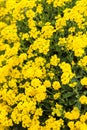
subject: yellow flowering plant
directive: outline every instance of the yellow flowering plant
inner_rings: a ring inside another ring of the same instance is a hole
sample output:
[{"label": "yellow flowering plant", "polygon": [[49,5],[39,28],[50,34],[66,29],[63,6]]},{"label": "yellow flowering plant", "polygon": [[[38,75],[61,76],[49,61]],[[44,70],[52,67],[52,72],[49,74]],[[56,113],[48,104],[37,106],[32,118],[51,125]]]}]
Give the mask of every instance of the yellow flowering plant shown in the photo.
[{"label": "yellow flowering plant", "polygon": [[0,0],[0,130],[87,130],[87,0]]}]

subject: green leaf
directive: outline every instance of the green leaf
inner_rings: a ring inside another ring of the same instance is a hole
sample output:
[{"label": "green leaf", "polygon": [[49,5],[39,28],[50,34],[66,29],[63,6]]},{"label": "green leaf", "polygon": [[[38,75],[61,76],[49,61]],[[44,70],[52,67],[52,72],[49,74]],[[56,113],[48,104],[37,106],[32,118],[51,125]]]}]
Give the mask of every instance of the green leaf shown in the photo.
[{"label": "green leaf", "polygon": [[73,96],[74,95],[73,92],[68,92],[64,94],[63,93],[63,98],[68,98]]}]

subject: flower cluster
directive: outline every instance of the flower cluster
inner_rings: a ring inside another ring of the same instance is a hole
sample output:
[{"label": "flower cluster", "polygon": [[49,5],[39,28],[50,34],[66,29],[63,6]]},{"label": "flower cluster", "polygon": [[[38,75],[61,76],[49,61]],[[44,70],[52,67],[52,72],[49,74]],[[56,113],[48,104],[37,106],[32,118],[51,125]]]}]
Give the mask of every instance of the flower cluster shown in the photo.
[{"label": "flower cluster", "polygon": [[87,66],[87,0],[0,0],[0,130],[87,130]]}]

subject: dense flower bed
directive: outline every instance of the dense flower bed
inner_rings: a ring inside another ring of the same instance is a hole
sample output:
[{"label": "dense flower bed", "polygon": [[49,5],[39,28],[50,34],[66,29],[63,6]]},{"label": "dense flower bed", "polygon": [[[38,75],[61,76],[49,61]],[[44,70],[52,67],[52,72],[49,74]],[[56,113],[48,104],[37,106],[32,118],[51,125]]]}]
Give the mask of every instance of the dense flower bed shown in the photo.
[{"label": "dense flower bed", "polygon": [[87,130],[87,0],[0,0],[0,130]]}]

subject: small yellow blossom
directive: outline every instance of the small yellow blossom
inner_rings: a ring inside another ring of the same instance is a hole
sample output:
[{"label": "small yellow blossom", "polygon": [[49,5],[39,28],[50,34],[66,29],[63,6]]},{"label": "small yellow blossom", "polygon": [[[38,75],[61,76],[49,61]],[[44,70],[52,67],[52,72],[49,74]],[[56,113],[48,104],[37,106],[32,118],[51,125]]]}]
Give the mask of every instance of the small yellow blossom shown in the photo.
[{"label": "small yellow blossom", "polygon": [[80,80],[82,81],[80,81],[83,86],[86,85],[87,85],[87,77],[85,77]]},{"label": "small yellow blossom", "polygon": [[75,106],[71,112],[65,112],[65,118],[72,120],[78,119],[80,115],[80,112],[78,108],[76,107]]},{"label": "small yellow blossom", "polygon": [[62,105],[57,104],[56,104],[54,109],[53,107],[53,109],[52,115],[56,115],[55,114],[59,117],[61,116],[62,112]]},{"label": "small yellow blossom", "polygon": [[59,90],[61,87],[60,83],[58,82],[60,81],[54,81],[52,85],[55,90]]},{"label": "small yellow blossom", "polygon": [[84,95],[82,95],[79,99],[79,100],[81,103],[82,104],[87,104],[87,97]]},{"label": "small yellow blossom", "polygon": [[59,91],[58,93],[54,94],[54,98],[55,100],[59,98],[61,94]]},{"label": "small yellow blossom", "polygon": [[40,14],[42,13],[43,9],[42,5],[40,4],[38,4],[36,12]]},{"label": "small yellow blossom", "polygon": [[56,66],[57,66],[60,61],[61,60],[57,57],[56,53],[55,55],[51,56],[50,63],[51,65]]},{"label": "small yellow blossom", "polygon": [[44,84],[47,88],[51,87],[51,82],[49,80],[45,80],[44,83]]}]

